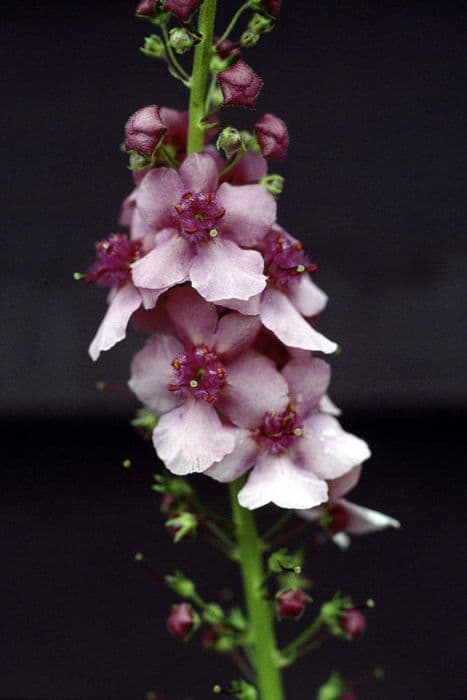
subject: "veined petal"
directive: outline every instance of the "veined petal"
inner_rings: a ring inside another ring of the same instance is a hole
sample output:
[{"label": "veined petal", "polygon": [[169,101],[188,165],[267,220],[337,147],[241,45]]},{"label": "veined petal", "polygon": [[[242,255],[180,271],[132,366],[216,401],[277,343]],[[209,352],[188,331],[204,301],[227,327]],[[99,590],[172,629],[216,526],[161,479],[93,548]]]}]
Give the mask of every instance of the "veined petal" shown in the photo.
[{"label": "veined petal", "polygon": [[276,335],[285,345],[305,350],[320,351],[326,353],[336,352],[337,345],[315,330],[297,311],[291,302],[283,292],[268,286],[262,296],[261,303],[261,318],[264,325]]},{"label": "veined petal", "polygon": [[240,185],[256,183],[262,178],[267,175],[267,162],[265,158],[259,154],[251,152],[247,152],[241,159],[237,165],[233,167],[225,177],[225,180],[233,184]]},{"label": "veined petal", "polygon": [[125,338],[127,325],[132,314],[138,309],[141,304],[141,297],[138,291],[132,283],[128,282],[116,292],[111,301],[105,315],[89,348],[89,353],[94,362],[98,359],[100,352],[108,350]]},{"label": "veined petal", "polygon": [[297,411],[301,415],[307,415],[314,408],[318,406],[320,400],[327,390],[330,382],[331,372],[329,364],[320,358],[311,357],[309,354],[306,359],[291,359],[281,371],[289,386],[289,395]]},{"label": "veined petal", "polygon": [[225,210],[225,214],[218,228],[224,233],[228,233],[230,237],[240,245],[249,246],[255,245],[265,236],[276,219],[277,205],[273,196],[263,187],[255,184],[249,185],[234,186],[224,182],[220,187],[217,194],[217,201]]},{"label": "veined petal", "polygon": [[171,472],[180,475],[204,471],[230,453],[235,448],[235,439],[232,429],[223,426],[213,406],[202,400],[196,400],[188,399],[181,405],[161,417],[158,424],[153,433],[153,443],[160,458]]},{"label": "veined petal", "polygon": [[207,302],[191,287],[180,287],[170,291],[167,296],[166,307],[168,315],[175,327],[178,336],[185,341],[194,345],[206,344],[211,347],[218,320],[218,316],[214,305]]},{"label": "veined petal", "polygon": [[159,335],[152,338],[140,352],[134,356],[131,366],[131,377],[128,383],[129,387],[143,404],[157,413],[164,413],[172,409],[181,402],[180,398],[168,390],[173,374],[172,360],[183,351],[183,346],[176,338],[166,335]]},{"label": "veined petal", "polygon": [[346,510],[350,516],[350,520],[348,525],[346,531],[352,534],[358,535],[377,531],[389,527],[400,528],[400,522],[393,518],[380,512],[360,506],[342,499],[340,503]]},{"label": "veined petal", "polygon": [[325,414],[315,414],[308,417],[302,425],[302,437],[295,443],[301,458],[301,464],[323,479],[336,479],[369,458],[371,453],[365,441],[343,430],[338,421],[332,416]]},{"label": "veined petal", "polygon": [[318,315],[325,307],[329,297],[313,282],[308,274],[302,274],[296,282],[289,288],[288,295],[295,308],[305,317]]},{"label": "veined petal", "polygon": [[244,315],[259,315],[260,311],[260,304],[261,294],[259,294],[254,296],[247,300],[242,301],[237,299],[221,300],[217,302],[220,305],[225,307],[229,309],[235,310]]},{"label": "veined petal", "polygon": [[334,502],[341,498],[355,487],[360,478],[362,470],[362,465],[358,465],[339,478],[331,480],[328,483],[330,501]]},{"label": "veined petal", "polygon": [[236,479],[249,469],[254,463],[259,450],[257,443],[252,440],[250,436],[250,431],[242,429],[235,428],[232,429],[235,436],[235,447],[233,451],[218,462],[216,462],[204,473],[207,475],[220,482],[229,482]]},{"label": "veined petal", "polygon": [[173,208],[181,198],[185,190],[183,183],[177,171],[171,168],[160,167],[149,171],[145,176],[136,191],[136,206],[145,222],[151,227],[156,230],[162,229],[171,225],[172,219]]},{"label": "veined petal", "polygon": [[215,193],[218,185],[218,173],[216,164],[213,158],[207,153],[192,153],[186,157],[178,172],[182,180],[185,187],[185,191],[196,192],[208,192]]},{"label": "veined petal", "polygon": [[270,359],[254,351],[250,350],[228,365],[227,376],[227,382],[218,399],[218,407],[233,423],[241,427],[258,428],[266,412],[270,411],[283,412],[289,403],[287,383]]},{"label": "veined petal", "polygon": [[261,453],[254,468],[250,474],[246,484],[239,493],[238,499],[242,506],[249,509],[255,509],[271,502],[283,508],[292,509],[307,509],[318,505],[327,500],[327,486],[325,481],[319,479],[309,472],[298,467],[285,455],[273,455]]},{"label": "veined petal", "polygon": [[218,354],[228,358],[238,354],[249,347],[253,342],[261,327],[261,321],[259,316],[244,316],[238,313],[233,312],[224,315],[220,320],[214,338],[214,346]]},{"label": "veined petal", "polygon": [[262,273],[263,269],[263,258],[257,251],[241,249],[237,244],[227,240],[217,240],[198,246],[197,252],[190,269],[190,277],[193,287],[208,301],[217,302],[222,299],[233,298],[246,300],[262,291],[266,283],[266,279]]},{"label": "veined petal", "polygon": [[159,240],[155,248],[132,265],[132,278],[135,286],[149,289],[165,289],[184,281],[188,277],[191,263],[193,259],[193,252],[190,244],[174,231],[172,236],[164,240]]}]

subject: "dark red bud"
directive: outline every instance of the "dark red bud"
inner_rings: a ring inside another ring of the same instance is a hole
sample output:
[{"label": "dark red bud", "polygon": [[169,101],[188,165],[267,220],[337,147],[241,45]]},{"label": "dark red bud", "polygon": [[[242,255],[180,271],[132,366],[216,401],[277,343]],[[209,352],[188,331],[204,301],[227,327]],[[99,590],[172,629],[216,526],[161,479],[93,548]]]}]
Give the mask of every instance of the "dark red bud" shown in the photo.
[{"label": "dark red bud", "polygon": [[344,506],[337,504],[331,508],[329,512],[330,522],[328,526],[330,532],[333,535],[346,531],[350,521],[350,514]]},{"label": "dark red bud", "polygon": [[240,56],[241,50],[238,42],[231,41],[230,39],[226,39],[218,45],[216,43],[216,39],[213,40],[216,46],[215,52],[218,56],[225,59],[226,58],[236,56]]},{"label": "dark red bud", "polygon": [[135,13],[136,15],[147,16],[151,17],[155,14],[155,10],[157,3],[158,5],[158,0],[142,0],[138,5]]},{"label": "dark red bud", "polygon": [[134,151],[146,157],[150,157],[167,131],[167,127],[161,118],[158,106],[152,105],[141,109],[136,112],[130,117],[125,126],[125,149],[129,151]]},{"label": "dark red bud", "polygon": [[224,105],[237,105],[253,109],[255,107],[257,98],[263,84],[263,82],[247,63],[243,59],[239,59],[226,69],[218,74],[219,81],[224,99]]},{"label": "dark red bud", "polygon": [[282,0],[263,0],[263,7],[270,16],[276,17],[278,16],[281,8]]},{"label": "dark red bud", "polygon": [[201,4],[201,0],[165,0],[164,6],[164,10],[170,11],[180,19],[184,21],[188,19],[199,6]]},{"label": "dark red bud", "polygon": [[173,606],[167,621],[167,630],[175,637],[184,640],[189,636],[193,629],[195,624],[195,620],[192,608],[186,602]]},{"label": "dark red bud", "polygon": [[340,626],[346,636],[352,639],[360,637],[364,632],[366,625],[366,621],[364,616],[357,608],[352,608],[344,612],[344,613],[340,619]]},{"label": "dark red bud", "polygon": [[276,599],[278,615],[282,618],[294,618],[300,616],[309,600],[308,596],[300,590],[296,589],[289,589],[279,594]]},{"label": "dark red bud", "polygon": [[261,119],[257,121],[254,128],[259,145],[263,156],[267,158],[280,159],[284,159],[287,151],[289,140],[288,131],[286,125],[283,120],[270,113],[266,113]]},{"label": "dark red bud", "polygon": [[213,627],[207,627],[204,631],[202,638],[202,643],[207,647],[211,647],[215,645],[218,641],[220,637],[219,632]]}]

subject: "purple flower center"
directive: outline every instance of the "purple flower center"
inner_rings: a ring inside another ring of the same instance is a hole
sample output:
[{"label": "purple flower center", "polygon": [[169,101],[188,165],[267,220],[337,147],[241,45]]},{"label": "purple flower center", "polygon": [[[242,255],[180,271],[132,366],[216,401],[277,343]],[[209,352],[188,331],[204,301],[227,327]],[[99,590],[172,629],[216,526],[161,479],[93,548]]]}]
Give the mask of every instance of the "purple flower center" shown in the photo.
[{"label": "purple flower center", "polygon": [[103,287],[112,287],[116,285],[120,286],[126,283],[129,278],[131,264],[140,256],[142,245],[140,241],[131,241],[126,234],[113,234],[107,239],[97,242],[95,246],[97,256],[95,260],[88,269],[85,278],[88,283],[93,283]]},{"label": "purple flower center", "polygon": [[317,266],[307,261],[303,248],[303,245],[299,242],[290,240],[282,234],[272,231],[265,240],[265,250],[264,254],[265,264],[265,270],[270,280],[278,287],[287,287],[294,283],[300,276],[306,272],[312,272],[316,270]]},{"label": "purple flower center", "polygon": [[263,448],[274,454],[281,453],[291,446],[296,439],[301,436],[302,432],[300,421],[295,412],[290,407],[283,413],[279,414],[274,411],[266,413],[264,417],[261,425],[254,434],[254,438],[260,443]]},{"label": "purple flower center", "polygon": [[185,398],[190,396],[213,403],[216,399],[226,380],[226,370],[215,353],[211,351],[205,346],[200,346],[188,351],[177,357],[171,362],[175,372],[174,380],[168,386],[168,390],[172,392],[180,391]]},{"label": "purple flower center", "polygon": [[182,197],[179,203],[175,205],[174,217],[180,232],[186,239],[196,243],[210,240],[216,237],[218,234],[217,230],[218,220],[224,216],[225,210],[217,204],[216,199],[214,194],[210,192],[198,192],[196,193],[186,192]]}]

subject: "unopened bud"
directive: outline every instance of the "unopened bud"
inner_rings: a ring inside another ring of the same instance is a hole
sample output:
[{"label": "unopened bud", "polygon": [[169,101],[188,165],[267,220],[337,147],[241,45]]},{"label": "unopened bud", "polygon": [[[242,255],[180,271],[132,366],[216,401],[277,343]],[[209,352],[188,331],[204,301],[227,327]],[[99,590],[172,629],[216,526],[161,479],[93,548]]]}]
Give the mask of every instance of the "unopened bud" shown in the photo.
[{"label": "unopened bud", "polygon": [[238,700],[257,700],[258,698],[257,690],[250,684],[243,681],[235,681],[230,684],[229,691],[232,696]]},{"label": "unopened bud", "polygon": [[253,32],[259,35],[265,33],[270,32],[274,26],[274,22],[269,18],[259,13],[255,13],[248,23],[248,28]]},{"label": "unopened bud", "polygon": [[135,418],[129,423],[145,438],[150,438],[159,420],[159,416],[148,409],[142,408],[137,411]]},{"label": "unopened bud", "polygon": [[310,598],[302,591],[298,589],[289,589],[278,594],[276,598],[277,614],[282,618],[297,618],[301,616],[307,603],[310,602]]},{"label": "unopened bud", "polygon": [[224,99],[224,105],[236,105],[251,108],[255,107],[257,98],[262,87],[263,82],[247,63],[243,59],[239,59],[226,69],[220,72],[218,76],[220,85]]},{"label": "unopened bud", "polygon": [[345,611],[340,618],[340,626],[345,636],[349,639],[356,639],[362,635],[366,626],[365,616],[357,608],[352,608]]},{"label": "unopened bud", "polygon": [[167,620],[167,629],[173,636],[179,639],[186,640],[189,638],[199,624],[199,617],[190,605],[186,603],[183,603],[173,606],[170,614]]},{"label": "unopened bud", "polygon": [[150,158],[161,142],[167,131],[167,126],[162,120],[158,105],[152,105],[143,108],[135,112],[128,120],[125,126],[125,149],[136,153],[147,158]]},{"label": "unopened bud", "polygon": [[287,128],[283,120],[270,113],[266,113],[261,119],[257,121],[254,127],[256,135],[261,152],[264,157],[282,160],[284,159],[287,151],[289,140]]},{"label": "unopened bud", "polygon": [[238,130],[232,127],[225,127],[221,132],[216,143],[217,150],[224,150],[226,157],[230,158],[243,148],[242,136]]},{"label": "unopened bud", "polygon": [[283,190],[285,179],[281,176],[277,174],[271,174],[263,177],[259,182],[266,190],[275,196],[280,195]]},{"label": "unopened bud", "polygon": [[260,34],[251,30],[252,29],[246,29],[242,34],[240,38],[240,45],[245,48],[251,48],[257,45],[260,39]]},{"label": "unopened bud", "polygon": [[179,595],[184,598],[191,598],[195,595],[196,591],[195,584],[189,579],[184,576],[182,572],[176,570],[173,575],[168,575],[164,578],[168,587]]},{"label": "unopened bud", "polygon": [[201,0],[165,0],[164,5],[164,9],[171,12],[180,19],[184,21],[188,20],[193,13],[199,6],[201,4]]},{"label": "unopened bud", "polygon": [[157,59],[162,58],[165,54],[165,48],[162,39],[157,35],[153,34],[146,37],[144,41],[144,46],[139,49],[145,55],[151,58],[155,58]]},{"label": "unopened bud", "polygon": [[190,50],[196,42],[195,39],[196,39],[194,35],[184,27],[178,27],[171,29],[169,39],[170,44],[177,54],[183,54]]},{"label": "unopened bud", "polygon": [[166,522],[166,526],[172,534],[175,543],[179,542],[187,536],[195,534],[198,526],[198,519],[194,514],[186,512],[175,516]]},{"label": "unopened bud", "polygon": [[327,682],[320,687],[317,696],[317,700],[343,700],[344,694],[346,691],[344,682],[340,674],[333,672]]},{"label": "unopened bud", "polygon": [[142,0],[138,5],[135,12],[136,16],[147,17],[152,17],[156,12],[156,8],[158,4],[159,0]]},{"label": "unopened bud", "polygon": [[278,16],[281,8],[282,0],[262,0],[262,8],[271,16],[275,18]]}]

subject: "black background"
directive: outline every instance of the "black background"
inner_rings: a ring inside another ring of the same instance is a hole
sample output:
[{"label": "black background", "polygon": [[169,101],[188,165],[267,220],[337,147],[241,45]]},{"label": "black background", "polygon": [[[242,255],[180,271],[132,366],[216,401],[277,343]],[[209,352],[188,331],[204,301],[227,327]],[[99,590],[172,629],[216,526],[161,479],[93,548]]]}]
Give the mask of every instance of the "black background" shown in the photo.
[{"label": "black background", "polygon": [[[465,198],[465,14],[462,3],[286,2],[277,29],[246,57],[266,82],[257,109],[277,113],[287,121],[292,138],[288,161],[278,169],[287,177],[280,203],[280,223],[304,241],[320,269],[315,278],[332,299],[319,327],[342,345],[343,352],[333,360],[333,398],[345,408],[344,425],[369,439],[374,453],[355,500],[398,516],[405,529],[359,539],[346,555],[332,550],[312,554],[309,573],[318,581],[317,599],[340,587],[361,600],[371,595],[377,600],[366,638],[354,646],[334,643],[290,673],[290,698],[309,699],[333,666],[354,677],[380,664],[386,669],[386,681],[357,688],[359,698],[465,699],[459,644],[464,601],[461,596],[463,451],[460,447],[465,393]],[[118,146],[126,118],[135,109],[153,102],[183,108],[187,97],[159,66],[137,52],[147,28],[133,18],[131,2],[50,2],[10,3],[3,9],[2,92],[3,197],[2,212],[2,376],[0,410],[6,429],[2,518],[4,560],[0,696],[20,698],[137,698],[153,687],[172,700],[208,698],[210,685],[233,677],[228,661],[178,645],[165,633],[164,620],[173,597],[130,563],[139,548],[163,571],[180,564],[197,572],[212,597],[232,572],[200,546],[184,545],[174,551],[163,530],[149,486],[155,462],[151,452],[124,424],[135,404],[127,395],[95,393],[95,380],[125,381],[129,359],[142,340],[136,336],[92,366],[86,350],[104,309],[104,294],[72,281],[73,270],[83,270],[92,258],[92,242],[114,230],[119,204],[132,185]],[[220,506],[225,493],[206,479],[197,481]],[[232,123],[251,126],[256,114],[232,110]],[[220,0],[222,18],[228,16],[240,3]],[[119,465],[129,455],[136,465],[127,474]]]}]

